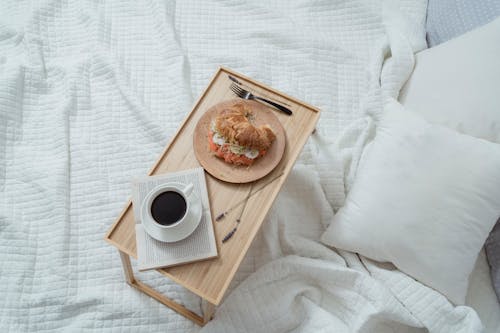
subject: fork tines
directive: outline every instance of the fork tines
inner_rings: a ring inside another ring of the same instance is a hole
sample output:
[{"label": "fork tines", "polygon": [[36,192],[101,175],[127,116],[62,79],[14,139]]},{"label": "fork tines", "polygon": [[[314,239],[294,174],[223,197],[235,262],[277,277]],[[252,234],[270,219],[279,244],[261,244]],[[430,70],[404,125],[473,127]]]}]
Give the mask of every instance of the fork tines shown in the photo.
[{"label": "fork tines", "polygon": [[230,88],[238,97],[243,98],[244,95],[248,93],[247,91],[242,88],[238,86],[234,83],[232,83],[230,87]]}]

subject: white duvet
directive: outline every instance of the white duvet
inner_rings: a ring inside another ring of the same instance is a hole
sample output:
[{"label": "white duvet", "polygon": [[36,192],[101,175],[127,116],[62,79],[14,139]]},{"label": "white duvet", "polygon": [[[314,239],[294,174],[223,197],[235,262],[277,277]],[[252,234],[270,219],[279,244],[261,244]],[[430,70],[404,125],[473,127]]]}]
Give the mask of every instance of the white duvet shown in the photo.
[{"label": "white duvet", "polygon": [[[102,240],[130,193],[130,178],[146,173],[219,65],[227,66],[317,106],[323,110],[316,136],[309,142],[236,277],[230,293],[205,331],[397,332],[473,332],[481,330],[481,322],[472,307],[453,307],[444,297],[389,266],[377,264],[356,255],[327,248],[317,240],[335,210],[341,206],[355,174],[358,159],[382,109],[383,96],[395,96],[413,68],[413,52],[424,48],[425,1],[175,1],[70,1],[4,2],[0,4],[0,320],[1,331],[181,331],[200,329],[171,310],[124,284],[118,252]],[[199,312],[199,299],[153,272],[139,277]]]}]

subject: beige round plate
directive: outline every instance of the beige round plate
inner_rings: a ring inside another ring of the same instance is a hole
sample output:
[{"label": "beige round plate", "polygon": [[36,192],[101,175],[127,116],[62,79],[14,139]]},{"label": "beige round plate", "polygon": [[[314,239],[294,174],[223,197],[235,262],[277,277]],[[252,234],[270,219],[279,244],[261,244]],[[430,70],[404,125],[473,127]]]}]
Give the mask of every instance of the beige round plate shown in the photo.
[{"label": "beige round plate", "polygon": [[[273,170],[279,163],[284,153],[286,142],[285,130],[272,110],[259,102],[246,100],[231,100],[214,105],[201,117],[196,126],[194,133],[193,144],[196,157],[206,171],[216,178],[227,182],[236,183],[245,183],[254,181],[263,177]],[[257,126],[264,124],[268,124],[272,129],[276,135],[276,139],[265,156],[259,158],[250,166],[238,166],[224,162],[223,160],[215,156],[209,149],[207,137],[211,121],[219,110],[235,102],[245,103],[250,107],[255,116],[254,124]]]}]

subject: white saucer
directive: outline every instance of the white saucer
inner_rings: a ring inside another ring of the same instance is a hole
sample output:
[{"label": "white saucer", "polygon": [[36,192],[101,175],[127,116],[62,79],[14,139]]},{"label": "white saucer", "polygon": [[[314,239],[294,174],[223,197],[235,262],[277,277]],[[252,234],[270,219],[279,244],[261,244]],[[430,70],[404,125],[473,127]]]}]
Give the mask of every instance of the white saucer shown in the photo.
[{"label": "white saucer", "polygon": [[[143,226],[148,235],[157,240],[163,242],[176,242],[185,239],[195,231],[201,221],[202,211],[202,204],[197,194],[193,192],[188,196],[189,206],[189,210],[187,211],[185,221],[182,222],[182,225],[176,223],[171,226],[162,226],[155,222],[147,211],[147,205],[143,205],[141,209],[141,218]],[[185,187],[185,184],[171,182],[161,186],[175,186],[181,188]],[[153,190],[145,198],[144,202],[148,201],[151,194],[155,191]]]}]

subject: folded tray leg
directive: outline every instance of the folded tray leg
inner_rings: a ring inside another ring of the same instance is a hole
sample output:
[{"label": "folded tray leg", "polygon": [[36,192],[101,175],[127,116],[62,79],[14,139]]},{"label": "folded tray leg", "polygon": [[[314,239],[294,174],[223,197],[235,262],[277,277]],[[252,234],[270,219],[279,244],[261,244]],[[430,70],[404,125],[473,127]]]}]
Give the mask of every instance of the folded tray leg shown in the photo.
[{"label": "folded tray leg", "polygon": [[126,281],[129,285],[155,299],[161,303],[187,318],[197,324],[203,326],[212,318],[215,311],[215,305],[212,304],[202,299],[205,305],[203,311],[203,317],[188,309],[182,305],[158,292],[149,286],[136,279],[134,276],[129,255],[119,250]]}]

